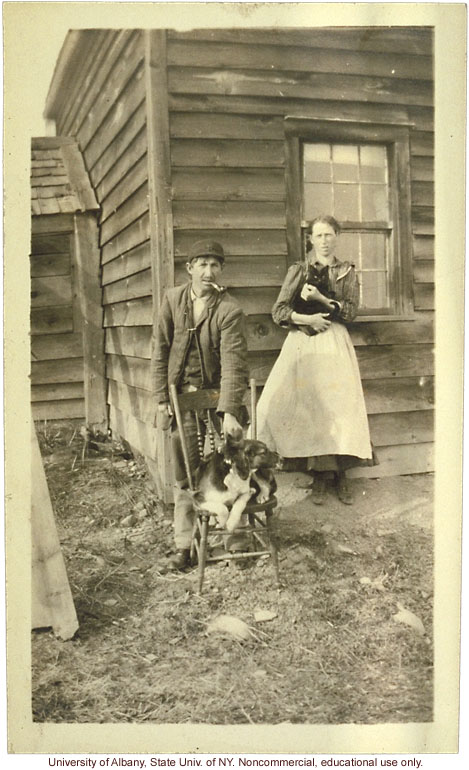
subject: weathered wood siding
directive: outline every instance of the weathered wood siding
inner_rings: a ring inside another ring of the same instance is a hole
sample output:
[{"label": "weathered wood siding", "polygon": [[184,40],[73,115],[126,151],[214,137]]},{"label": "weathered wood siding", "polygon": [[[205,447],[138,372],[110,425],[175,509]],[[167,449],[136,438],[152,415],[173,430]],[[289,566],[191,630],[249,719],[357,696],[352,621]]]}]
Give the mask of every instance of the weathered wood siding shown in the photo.
[{"label": "weathered wood siding", "polygon": [[82,418],[85,414],[83,386],[83,353],[81,319],[77,303],[76,290],[73,278],[73,214],[32,216],[32,231],[30,265],[31,279],[31,397],[33,418],[39,420]]},{"label": "weathered wood siding", "polygon": [[102,296],[104,312],[106,367],[111,428],[124,437],[138,450],[153,457],[154,430],[149,417],[150,391],[149,373],[150,337],[152,318],[152,291],[150,245],[150,232],[143,33],[138,30],[99,30],[88,33],[89,51],[74,88],[67,98],[57,119],[57,133],[76,137],[101,209],[99,224],[102,273]]},{"label": "weathered wood siding", "polygon": [[184,267],[190,243],[201,236],[221,240],[228,254],[224,280],[247,314],[251,375],[263,384],[285,337],[273,323],[269,314],[287,268],[285,201],[285,141],[284,119],[286,115],[389,123],[412,122],[411,139],[413,266],[415,320],[356,323],[351,331],[360,364],[372,436],[381,465],[359,473],[378,475],[426,471],[432,468],[433,387],[433,99],[431,30],[422,29],[409,30],[261,30],[204,30],[186,33],[169,32],[167,45],[176,284],[185,279]]}]

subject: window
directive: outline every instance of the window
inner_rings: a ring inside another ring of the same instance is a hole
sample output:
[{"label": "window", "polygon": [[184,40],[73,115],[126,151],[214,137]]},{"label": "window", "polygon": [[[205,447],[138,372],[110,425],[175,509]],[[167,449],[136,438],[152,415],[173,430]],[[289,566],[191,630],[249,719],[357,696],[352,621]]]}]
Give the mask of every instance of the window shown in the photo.
[{"label": "window", "polygon": [[412,308],[410,268],[411,260],[408,160],[408,131],[406,127],[370,126],[343,122],[287,118],[287,230],[290,256],[293,262],[305,248],[305,226],[319,214],[331,214],[341,223],[342,233],[338,243],[337,257],[354,263],[360,279],[360,316],[396,317],[408,314]]}]

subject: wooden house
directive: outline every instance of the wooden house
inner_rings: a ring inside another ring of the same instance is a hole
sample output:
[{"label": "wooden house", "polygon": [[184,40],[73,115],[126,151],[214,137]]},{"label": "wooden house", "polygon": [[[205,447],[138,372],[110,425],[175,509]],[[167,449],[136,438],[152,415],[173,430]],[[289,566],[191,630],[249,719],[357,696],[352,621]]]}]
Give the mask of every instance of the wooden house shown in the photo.
[{"label": "wooden house", "polygon": [[75,141],[69,137],[47,137],[32,139],[31,174],[31,211],[32,215],[30,268],[31,278],[31,397],[33,418],[49,420],[83,418],[94,430],[106,428],[107,419],[102,351],[104,343],[99,272],[97,213],[99,208],[85,169],[82,156]]},{"label": "wooden house", "polygon": [[207,29],[181,33],[168,30],[91,30],[70,32],[63,46],[48,95],[45,117],[55,120],[58,134],[76,139],[100,208],[99,239],[105,335],[107,398],[111,428],[151,460],[167,498],[169,494],[168,448],[153,426],[154,412],[149,373],[150,339],[164,289],[185,280],[185,263],[191,242],[202,237],[213,237],[222,242],[228,256],[223,279],[246,312],[251,373],[262,386],[283,342],[283,332],[274,325],[269,314],[289,263],[300,258],[302,250],[301,224],[317,213],[333,213],[343,223],[342,252],[356,262],[362,288],[361,315],[351,330],[360,365],[373,441],[380,460],[379,468],[353,471],[368,475],[415,473],[432,469],[433,389],[433,37],[431,28]]}]

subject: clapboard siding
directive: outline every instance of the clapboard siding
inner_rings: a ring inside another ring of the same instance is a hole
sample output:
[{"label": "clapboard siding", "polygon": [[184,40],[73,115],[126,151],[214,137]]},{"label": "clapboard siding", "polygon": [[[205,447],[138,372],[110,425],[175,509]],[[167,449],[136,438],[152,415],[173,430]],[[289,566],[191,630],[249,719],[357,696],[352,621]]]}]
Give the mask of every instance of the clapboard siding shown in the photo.
[{"label": "clapboard siding", "polygon": [[[31,398],[33,419],[62,419],[81,418],[85,416],[85,407],[83,391],[83,340],[80,325],[80,318],[74,305],[73,260],[72,242],[73,218],[70,214],[33,217],[32,228],[30,265],[31,285],[31,310],[30,314],[31,336]],[[50,151],[51,156],[55,153],[58,157],[49,161],[57,168],[57,161],[62,162],[60,150]],[[41,150],[41,165],[45,163]]]},{"label": "clapboard siding", "polygon": [[[285,116],[407,126],[410,138],[411,221],[414,315],[404,320],[360,321],[349,327],[361,369],[372,436],[380,458],[378,469],[359,469],[363,476],[426,471],[432,468],[434,252],[434,168],[432,30],[428,28],[374,28],[274,29],[209,29],[167,33],[166,46],[170,147],[170,182],[167,187],[172,217],[175,285],[186,281],[186,260],[194,239],[211,238],[222,242],[227,258],[221,280],[246,312],[250,370],[262,387],[285,338],[285,332],[274,325],[270,313],[287,268]],[[74,103],[65,106],[61,124],[78,139],[101,207],[100,235],[106,356],[111,427],[141,451],[155,457],[156,443],[149,363],[151,332],[154,315],[151,244],[158,233],[151,231],[148,200],[147,111],[144,36],[138,31],[94,30],[88,44],[90,53],[85,71],[73,87]],[[49,249],[35,277],[47,279]],[[52,337],[54,324],[67,321],[50,319]]]},{"label": "clapboard siding", "polygon": [[206,29],[184,32],[168,31],[169,41],[187,41],[198,40],[237,44],[241,43],[259,46],[261,34],[263,44],[283,46],[303,46],[309,49],[313,47],[372,52],[425,56],[430,56],[432,44],[432,29],[421,27],[410,30],[406,28],[395,29],[385,28],[373,28],[372,33],[365,27],[357,29],[350,28],[324,27],[326,28],[304,30],[298,29],[265,28],[260,29]]}]

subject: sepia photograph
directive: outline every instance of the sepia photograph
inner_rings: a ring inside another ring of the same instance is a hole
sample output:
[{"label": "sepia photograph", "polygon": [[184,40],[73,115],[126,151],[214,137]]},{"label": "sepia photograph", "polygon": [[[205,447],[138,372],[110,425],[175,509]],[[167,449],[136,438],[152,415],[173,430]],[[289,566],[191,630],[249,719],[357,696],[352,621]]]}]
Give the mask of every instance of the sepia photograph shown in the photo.
[{"label": "sepia photograph", "polygon": [[[451,264],[435,262],[435,223],[449,218],[435,197],[435,167],[440,149],[464,163],[463,147],[443,148],[435,127],[438,29],[434,19],[371,3],[354,24],[351,4],[295,4],[302,21],[265,21],[253,4],[225,4],[240,17],[210,14],[204,4],[127,4],[168,7],[155,22],[116,24],[108,7],[107,22],[60,24],[42,107],[43,128],[23,142],[30,249],[20,257],[29,272],[30,304],[27,310],[28,403],[23,406],[29,440],[31,509],[24,572],[30,574],[26,712],[32,728],[75,726],[70,745],[61,733],[60,751],[85,751],[78,736],[85,726],[200,726],[191,742],[176,743],[174,751],[202,751],[205,727],[272,727],[280,742],[251,744],[250,752],[301,751],[288,737],[299,727],[396,727],[396,744],[376,741],[374,752],[404,750],[403,734],[415,751],[440,750],[429,738],[436,721],[452,746],[457,744],[457,684],[452,696],[453,718],[442,721],[435,677],[438,628],[454,636],[452,662],[458,666],[458,622],[437,623],[438,533],[441,522],[435,510],[435,427],[440,401],[435,396],[436,283],[464,269],[464,249]],[[444,546],[452,537],[449,562],[458,570],[460,491],[454,487]],[[454,316],[442,348],[462,345],[462,292],[453,295]],[[331,741],[329,751],[370,751],[357,742]],[[458,419],[460,372],[455,371],[454,418]],[[455,435],[456,461],[446,474],[460,474],[460,446]],[[453,6],[451,20],[465,22],[465,6]],[[456,244],[464,243],[464,220],[458,213]],[[219,744],[243,754],[242,732],[235,743]],[[36,45],[47,45],[47,27],[43,25]],[[454,67],[464,76],[463,54]],[[454,125],[464,124],[463,104]]]}]

